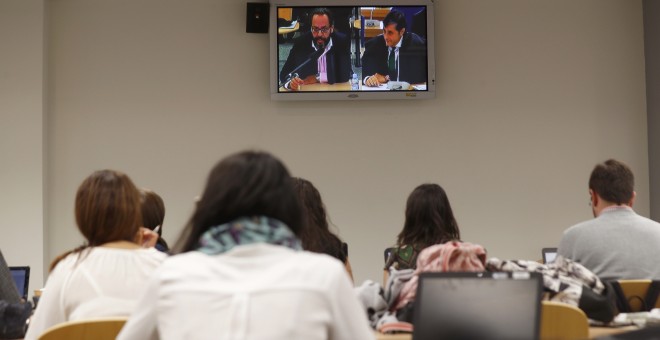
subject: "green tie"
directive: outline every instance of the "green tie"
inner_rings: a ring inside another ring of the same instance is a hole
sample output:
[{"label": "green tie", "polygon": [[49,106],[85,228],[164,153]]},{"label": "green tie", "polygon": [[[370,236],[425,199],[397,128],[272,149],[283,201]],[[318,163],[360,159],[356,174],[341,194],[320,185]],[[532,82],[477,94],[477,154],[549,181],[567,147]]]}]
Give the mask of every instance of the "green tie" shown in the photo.
[{"label": "green tie", "polygon": [[397,78],[396,63],[396,58],[395,48],[391,48],[389,53],[388,62],[388,66],[390,78],[393,79]]}]

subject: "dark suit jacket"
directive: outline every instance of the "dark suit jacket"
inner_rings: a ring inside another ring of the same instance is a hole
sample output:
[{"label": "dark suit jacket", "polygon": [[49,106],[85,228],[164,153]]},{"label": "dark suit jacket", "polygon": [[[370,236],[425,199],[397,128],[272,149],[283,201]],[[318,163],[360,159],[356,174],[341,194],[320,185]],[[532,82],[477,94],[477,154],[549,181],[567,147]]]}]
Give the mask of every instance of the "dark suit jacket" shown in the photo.
[{"label": "dark suit jacket", "polygon": [[[426,41],[415,33],[406,32],[403,37],[403,41],[399,51],[399,81],[404,81],[412,84],[427,82],[427,54]],[[387,66],[388,49],[382,34],[367,41],[365,45],[365,50],[362,57],[362,64],[363,68],[362,72],[363,78],[378,73],[382,75],[389,75],[388,64]],[[395,75],[390,75],[390,80],[397,80]]]},{"label": "dark suit jacket", "polygon": [[[328,84],[336,83],[348,82],[352,75],[350,55],[350,39],[345,35],[336,31],[331,34],[332,42],[332,47],[326,54]],[[287,81],[287,75],[294,69],[307,60],[310,55],[316,51],[312,46],[312,33],[308,32],[294,40],[294,44],[284,65],[280,74],[280,81],[283,83]],[[302,80],[310,75],[317,75],[318,69],[316,60],[312,60],[297,72]]]}]

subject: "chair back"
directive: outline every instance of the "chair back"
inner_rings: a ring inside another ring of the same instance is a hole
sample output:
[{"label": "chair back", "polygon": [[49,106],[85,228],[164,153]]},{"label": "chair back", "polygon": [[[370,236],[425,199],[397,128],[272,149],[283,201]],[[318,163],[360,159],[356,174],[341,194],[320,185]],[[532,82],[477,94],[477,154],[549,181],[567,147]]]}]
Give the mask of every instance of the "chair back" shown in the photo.
[{"label": "chair back", "polygon": [[387,247],[389,248],[385,248],[384,253],[384,259],[385,263],[387,262],[394,248],[392,247]]},{"label": "chair back", "polygon": [[127,320],[127,317],[108,317],[106,318],[99,318],[86,320],[70,321],[56,325],[46,330],[39,338],[39,340],[52,340],[67,339],[90,340],[114,340],[117,336]]},{"label": "chair back", "polygon": [[614,287],[617,292],[619,300],[623,297],[624,301],[619,302],[627,302],[627,306],[624,304],[619,306],[620,312],[635,312],[646,311],[660,307],[660,299],[658,299],[658,283],[653,283],[655,290],[650,292],[649,289],[652,285],[652,280],[618,280],[617,282],[620,288]]},{"label": "chair back", "polygon": [[589,328],[587,316],[582,310],[572,305],[550,301],[542,301],[541,312],[540,339],[545,340],[569,340],[588,339]]}]

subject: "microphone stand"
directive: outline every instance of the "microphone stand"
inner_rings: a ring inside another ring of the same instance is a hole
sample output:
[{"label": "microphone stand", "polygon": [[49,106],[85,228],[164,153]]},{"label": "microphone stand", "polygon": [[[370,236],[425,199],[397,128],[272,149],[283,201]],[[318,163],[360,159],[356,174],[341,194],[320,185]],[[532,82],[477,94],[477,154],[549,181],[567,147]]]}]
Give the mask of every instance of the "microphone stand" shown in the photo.
[{"label": "microphone stand", "polygon": [[297,76],[297,71],[304,67],[306,65],[313,60],[317,60],[321,55],[324,52],[324,48],[319,48],[319,49],[311,54],[310,55],[304,62],[299,65],[288,74],[287,74],[285,83],[280,85],[283,86],[288,82],[290,82],[294,75]]}]

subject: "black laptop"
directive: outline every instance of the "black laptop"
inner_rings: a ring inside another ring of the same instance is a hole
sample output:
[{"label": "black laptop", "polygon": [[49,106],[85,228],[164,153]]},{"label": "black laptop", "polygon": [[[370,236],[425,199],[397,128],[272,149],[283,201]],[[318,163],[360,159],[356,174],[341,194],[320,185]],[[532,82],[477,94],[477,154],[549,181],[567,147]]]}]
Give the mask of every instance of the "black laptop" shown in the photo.
[{"label": "black laptop", "polygon": [[459,340],[465,339],[500,340],[534,340],[539,338],[542,285],[542,276],[538,273],[519,272],[509,273],[499,272],[493,273],[485,272],[483,273],[424,273],[420,274],[413,318],[413,340],[440,340],[444,339]]},{"label": "black laptop", "polygon": [[13,266],[9,267],[11,274],[19,293],[20,297],[27,301],[28,291],[29,293],[29,288],[30,266]]}]

